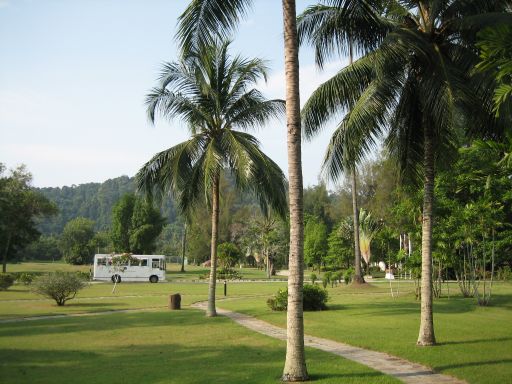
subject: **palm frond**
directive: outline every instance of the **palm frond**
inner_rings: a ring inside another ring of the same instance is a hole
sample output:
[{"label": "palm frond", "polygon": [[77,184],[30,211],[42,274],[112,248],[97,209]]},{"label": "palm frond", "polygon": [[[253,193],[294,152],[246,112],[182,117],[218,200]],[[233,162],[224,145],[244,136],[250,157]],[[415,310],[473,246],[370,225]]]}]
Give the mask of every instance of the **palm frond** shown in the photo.
[{"label": "palm frond", "polygon": [[223,145],[229,155],[229,167],[235,177],[235,181],[239,189],[252,192],[258,199],[263,213],[267,215],[270,208],[284,219],[287,213],[286,184],[286,179],[282,171],[276,163],[263,153],[259,147],[257,140],[250,134],[230,130],[226,130],[223,136]]},{"label": "palm frond", "polygon": [[252,5],[252,0],[192,0],[190,4],[184,12],[178,19],[178,30],[176,36],[182,51],[186,53],[202,45],[213,45],[218,37],[227,38],[231,32],[235,30],[240,19],[244,17],[249,9]]}]

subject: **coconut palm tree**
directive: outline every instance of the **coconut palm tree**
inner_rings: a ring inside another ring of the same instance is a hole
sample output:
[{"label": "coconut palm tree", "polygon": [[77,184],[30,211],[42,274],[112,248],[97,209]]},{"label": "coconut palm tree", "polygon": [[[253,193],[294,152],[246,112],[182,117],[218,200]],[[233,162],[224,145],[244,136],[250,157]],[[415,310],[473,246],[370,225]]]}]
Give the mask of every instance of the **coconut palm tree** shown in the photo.
[{"label": "coconut palm tree", "polygon": [[168,192],[175,197],[182,212],[187,213],[204,198],[211,211],[211,269],[209,287],[207,316],[216,316],[215,297],[219,211],[219,181],[226,169],[233,174],[236,186],[241,190],[249,190],[257,196],[265,213],[269,207],[282,216],[286,216],[286,180],[280,168],[260,150],[258,140],[244,131],[262,124],[284,112],[284,102],[280,100],[267,100],[255,89],[250,87],[259,79],[266,78],[267,67],[261,59],[246,59],[240,56],[230,57],[228,53],[229,42],[224,42],[218,45],[204,45],[188,52],[187,56],[178,62],[164,64],[159,85],[148,94],[146,101],[149,118],[153,123],[157,114],[169,119],[177,118],[187,123],[191,134],[191,138],[157,154],[138,171],[137,178],[138,189],[160,198]]},{"label": "coconut palm tree", "polygon": [[[298,18],[298,29],[299,41],[308,43],[316,47],[316,63],[321,69],[326,59],[330,58],[334,52],[348,55],[350,66],[353,62],[354,47],[358,50],[366,50],[375,48],[375,35],[384,36],[390,27],[385,19],[379,20],[378,12],[367,12],[372,9],[364,2],[352,2],[328,1],[323,4],[319,4],[308,7]],[[352,284],[365,284],[361,267],[361,260],[359,212],[357,197],[357,165],[349,159],[345,158],[346,168],[350,173],[353,213],[353,225],[354,263],[355,269]],[[327,166],[323,166],[324,175],[336,182],[340,175]],[[311,139],[312,135],[306,133],[306,138]],[[372,31],[368,37],[367,32],[368,28]],[[329,162],[327,157],[325,163]]]},{"label": "coconut palm tree", "polygon": [[352,43],[361,57],[318,88],[303,108],[303,126],[307,137],[313,135],[333,117],[344,111],[348,112],[338,125],[328,148],[325,165],[332,177],[337,177],[351,164],[356,164],[377,145],[377,141],[382,139],[392,155],[397,158],[401,166],[402,174],[423,181],[422,266],[421,321],[417,345],[435,345],[432,304],[432,245],[433,191],[436,162],[455,148],[457,132],[474,127],[485,127],[490,134],[497,132],[500,124],[492,115],[492,95],[489,91],[492,81],[484,74],[471,76],[478,59],[474,45],[477,31],[496,22],[512,22],[512,15],[505,12],[509,0],[486,1],[482,0],[419,1],[373,0],[325,0],[311,15],[302,29],[301,37],[316,48],[317,62],[336,54],[345,52]]},{"label": "coconut palm tree", "polygon": [[[304,349],[303,300],[303,274],[304,254],[303,250],[304,236],[303,211],[303,188],[301,154],[301,127],[300,112],[298,47],[296,21],[296,7],[295,0],[282,0],[283,11],[286,94],[289,190],[290,232],[289,274],[288,283],[287,336],[286,360],[282,378],[283,381],[303,381],[308,379]],[[252,4],[252,0],[192,0],[189,6],[180,17],[178,29],[178,39],[184,53],[199,44],[210,41],[219,35],[225,37],[235,29],[240,18],[244,16]]]}]

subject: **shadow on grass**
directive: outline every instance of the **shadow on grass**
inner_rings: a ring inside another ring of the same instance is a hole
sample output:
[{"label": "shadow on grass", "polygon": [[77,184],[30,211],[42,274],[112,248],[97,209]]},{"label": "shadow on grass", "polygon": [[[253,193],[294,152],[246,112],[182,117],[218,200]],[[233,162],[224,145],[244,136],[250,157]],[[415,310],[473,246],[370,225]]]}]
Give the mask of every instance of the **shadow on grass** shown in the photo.
[{"label": "shadow on grass", "polygon": [[500,359],[502,360],[481,361],[467,362],[458,364],[440,365],[436,366],[436,371],[442,371],[452,369],[470,367],[477,367],[491,365],[505,364],[509,364],[512,363],[512,359]]},{"label": "shadow on grass", "polygon": [[99,307],[97,308],[109,307],[113,309],[117,309],[111,307],[118,307],[122,305],[123,303],[105,302],[101,302],[101,303],[97,302],[91,303],[73,302],[69,302],[71,303],[66,303],[65,307],[76,308],[92,308]]},{"label": "shadow on grass", "polygon": [[[339,304],[341,303],[329,304],[329,308],[333,310],[351,310],[351,315],[365,317],[370,315],[383,316],[395,316],[420,313],[420,302],[416,301],[400,299],[395,301],[391,300],[387,301],[371,302],[367,301],[355,303]],[[450,299],[442,298],[434,301],[434,313],[445,314],[459,314],[472,312],[480,308],[477,304],[475,298],[468,298],[456,297]],[[493,296],[492,307],[501,307],[507,309],[512,309],[512,298],[508,295],[496,295],[496,297]]]},{"label": "shadow on grass", "polygon": [[447,345],[454,345],[471,344],[488,343],[503,342],[512,340],[512,337],[504,337],[502,338],[494,338],[482,339],[478,339],[459,341],[453,341],[441,342],[436,345],[442,346]]},{"label": "shadow on grass", "polygon": [[[7,336],[21,337],[50,334],[57,334],[115,329],[121,331],[126,328],[137,328],[156,327],[160,326],[187,327],[193,325],[207,325],[205,322],[204,312],[198,310],[186,309],[179,311],[139,312],[116,313],[102,314],[92,317],[88,316],[80,317],[61,317],[13,323],[0,324],[0,337]],[[218,317],[212,320],[214,322],[227,322],[231,320],[224,317]],[[192,316],[191,313],[197,313],[197,316]],[[144,332],[141,328],[140,332]]]},{"label": "shadow on grass", "polygon": [[[0,375],[2,384],[17,383],[117,383],[247,383],[278,383],[282,372],[285,353],[285,343],[260,336],[249,337],[250,333],[233,325],[229,319],[222,317],[207,320],[202,312],[191,310],[169,312],[126,314],[106,316],[99,318],[75,318],[1,326],[2,335],[10,337],[9,347],[0,348],[0,360],[2,364]],[[337,383],[350,379],[350,383],[389,383],[394,381],[381,374],[331,355],[308,349],[308,357],[312,378],[321,383]],[[44,335],[73,331],[74,334],[54,335],[50,339]],[[91,330],[106,331],[84,335],[83,333]]]}]

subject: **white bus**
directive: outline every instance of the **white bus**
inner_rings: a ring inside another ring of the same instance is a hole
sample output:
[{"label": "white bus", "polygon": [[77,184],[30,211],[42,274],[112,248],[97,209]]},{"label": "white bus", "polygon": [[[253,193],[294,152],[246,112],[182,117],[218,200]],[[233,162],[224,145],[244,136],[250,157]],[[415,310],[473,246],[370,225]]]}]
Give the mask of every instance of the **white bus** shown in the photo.
[{"label": "white bus", "polygon": [[131,262],[126,265],[116,266],[112,266],[112,257],[119,256],[114,254],[96,254],[94,257],[94,271],[93,280],[106,281],[110,281],[119,283],[122,281],[148,281],[155,284],[159,281],[165,281],[166,277],[166,265],[165,256],[161,255],[130,255],[139,261],[136,263]]}]

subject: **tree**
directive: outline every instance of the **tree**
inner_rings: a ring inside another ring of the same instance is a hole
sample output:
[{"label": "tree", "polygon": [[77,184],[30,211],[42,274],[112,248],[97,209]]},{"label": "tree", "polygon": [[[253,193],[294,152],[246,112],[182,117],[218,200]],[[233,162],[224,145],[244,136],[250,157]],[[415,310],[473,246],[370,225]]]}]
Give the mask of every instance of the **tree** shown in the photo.
[{"label": "tree", "polygon": [[306,265],[317,266],[319,272],[327,253],[327,227],[318,217],[310,217],[307,221],[305,227],[304,254]]},{"label": "tree", "polygon": [[130,252],[136,254],[150,254],[154,252],[157,247],[155,242],[162,231],[165,220],[163,219],[158,210],[153,207],[152,203],[132,194],[125,194],[116,204],[113,209],[113,213],[111,237],[115,250],[119,252]]},{"label": "tree", "polygon": [[165,221],[161,216],[158,210],[154,208],[152,203],[141,198],[137,198],[134,205],[131,220],[131,226],[129,232],[129,238],[130,252],[137,254],[152,254],[156,248],[156,240],[162,230]]},{"label": "tree", "polygon": [[334,227],[327,238],[328,248],[327,255],[325,261],[328,267],[332,269],[339,269],[344,266],[347,270],[350,266],[351,250],[351,245],[350,241],[352,231],[351,224],[347,231],[349,233],[344,233],[345,228],[341,222],[340,224]]},{"label": "tree", "polygon": [[472,72],[479,59],[473,48],[478,30],[497,22],[512,23],[512,15],[505,12],[509,1],[476,1],[469,6],[466,1],[456,1],[444,5],[438,1],[398,2],[336,0],[323,2],[333,6],[321,11],[322,4],[305,19],[303,36],[315,46],[317,58],[324,59],[353,45],[362,56],[318,88],[303,108],[303,124],[307,135],[313,135],[335,114],[348,110],[333,135],[326,157],[331,174],[338,175],[350,164],[357,164],[382,138],[393,156],[400,161],[402,174],[424,182],[422,245],[421,320],[417,344],[424,346],[435,344],[432,304],[432,225],[434,202],[435,159],[454,153],[458,132],[468,128],[486,127],[489,133],[499,131],[501,122],[492,117],[488,85],[493,81],[484,75],[474,76]]},{"label": "tree", "polygon": [[[289,177],[288,200],[290,216],[290,236],[288,294],[287,327],[287,346],[286,359],[282,377],[282,381],[303,381],[308,379],[305,359],[304,344],[303,303],[303,264],[304,258],[303,249],[304,233],[303,210],[303,186],[301,156],[301,129],[300,110],[298,45],[296,21],[296,5],[295,0],[282,0],[283,11],[286,94],[288,171]],[[178,37],[184,53],[202,44],[210,43],[219,36],[225,37],[236,28],[238,22],[245,14],[252,4],[252,0],[193,0],[185,12],[180,16],[179,23]]]},{"label": "tree", "polygon": [[123,195],[114,206],[112,210],[112,220],[111,237],[114,249],[120,252],[130,252],[130,231],[132,223],[132,218],[135,202],[135,194],[128,193]]},{"label": "tree", "polygon": [[264,212],[271,208],[283,217],[286,213],[285,176],[277,165],[260,150],[258,140],[244,131],[262,124],[283,112],[284,106],[282,100],[266,100],[257,89],[249,88],[260,78],[266,78],[267,67],[261,59],[246,59],[240,56],[232,57],[228,54],[229,42],[223,42],[216,45],[202,45],[194,48],[179,62],[165,64],[160,79],[160,85],[147,96],[148,115],[152,122],[158,113],[170,119],[180,118],[188,124],[192,137],[186,141],[157,154],[141,168],[137,175],[138,187],[148,195],[160,199],[169,192],[176,198],[182,212],[186,217],[205,198],[211,214],[211,267],[207,316],[216,316],[215,299],[220,192],[220,178],[226,168],[232,173],[237,188],[242,191],[250,191],[256,195]]},{"label": "tree", "polygon": [[55,300],[58,306],[64,306],[67,301],[73,299],[80,290],[84,288],[86,284],[77,274],[60,272],[55,272],[40,276],[33,284],[33,291],[38,294],[42,295]]},{"label": "tree", "polygon": [[57,213],[57,209],[53,203],[39,193],[35,192],[30,185],[32,176],[23,165],[11,170],[9,176],[4,176],[5,167],[0,162],[0,252],[2,252],[3,273],[6,273],[7,260],[16,256],[16,254],[33,241],[39,239],[40,233],[36,226],[35,218],[53,215]]},{"label": "tree", "polygon": [[77,265],[80,264],[87,264],[92,262],[95,249],[93,241],[95,235],[94,228],[95,223],[91,220],[82,217],[78,217],[68,222],[64,228],[63,232],[60,239],[60,245],[64,260],[68,263]]},{"label": "tree", "polygon": [[59,260],[63,257],[59,246],[59,242],[58,238],[54,236],[50,236],[42,235],[40,238],[32,242],[25,247],[19,254],[26,260],[50,260],[52,261]]},{"label": "tree", "polygon": [[233,268],[240,260],[242,255],[238,247],[233,243],[229,242],[225,242],[218,245],[218,258],[221,265],[225,268]]}]

